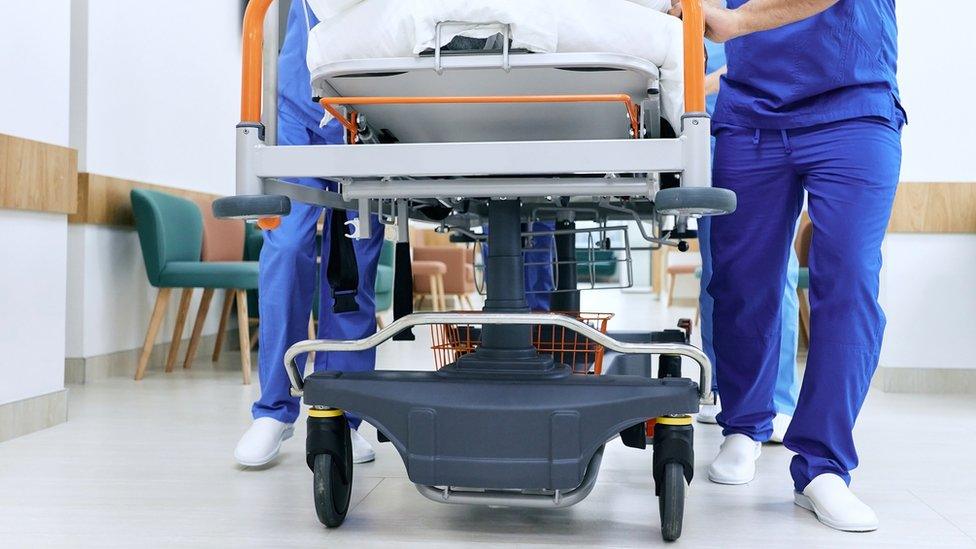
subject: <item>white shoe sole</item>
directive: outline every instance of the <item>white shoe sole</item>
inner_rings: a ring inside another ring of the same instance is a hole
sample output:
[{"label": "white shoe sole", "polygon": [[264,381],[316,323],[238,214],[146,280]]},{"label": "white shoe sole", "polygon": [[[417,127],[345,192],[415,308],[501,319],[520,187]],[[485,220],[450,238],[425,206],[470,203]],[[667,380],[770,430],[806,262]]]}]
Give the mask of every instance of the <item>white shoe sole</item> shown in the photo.
[{"label": "white shoe sole", "polygon": [[354,458],[353,461],[354,464],[361,464],[371,462],[375,460],[375,451],[374,451],[358,458]]},{"label": "white shoe sole", "polygon": [[248,460],[241,458],[235,450],[235,459],[240,465],[248,467],[259,467],[267,464],[273,460],[280,452],[282,442],[292,437],[294,432],[294,427],[291,426],[284,429],[280,438],[273,451],[266,456],[258,460]]},{"label": "white shoe sole", "polygon": [[832,520],[824,516],[817,508],[812,499],[800,493],[795,493],[794,502],[797,506],[814,513],[819,522],[827,526],[836,530],[848,532],[869,532],[877,530],[879,524],[872,524],[868,525],[862,524],[847,524]]},{"label": "white shoe sole", "polygon": [[755,473],[750,479],[733,479],[723,478],[716,476],[709,470],[707,476],[710,481],[717,484],[728,485],[743,485],[747,484],[751,482],[755,479]]},{"label": "white shoe sole", "polygon": [[698,414],[700,415],[696,415],[696,421],[699,423],[712,425],[717,424],[717,418],[710,416],[705,416]]}]

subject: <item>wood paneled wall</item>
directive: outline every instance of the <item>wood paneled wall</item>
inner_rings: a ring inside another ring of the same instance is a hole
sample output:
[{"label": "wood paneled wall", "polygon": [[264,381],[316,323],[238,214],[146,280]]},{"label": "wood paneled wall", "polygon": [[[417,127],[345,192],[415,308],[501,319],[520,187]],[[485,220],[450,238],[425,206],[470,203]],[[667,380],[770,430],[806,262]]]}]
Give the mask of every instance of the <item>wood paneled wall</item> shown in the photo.
[{"label": "wood paneled wall", "polygon": [[889,228],[889,233],[976,233],[976,183],[916,183],[906,182],[899,186]]},{"label": "wood paneled wall", "polygon": [[78,177],[77,194],[77,212],[69,216],[68,223],[120,226],[134,226],[130,197],[130,191],[135,188],[151,189],[190,199],[215,199],[217,195],[151,184],[90,173],[79,173]]},{"label": "wood paneled wall", "polygon": [[76,211],[77,159],[77,150],[7,135],[0,134],[0,209],[7,209],[69,214]]}]

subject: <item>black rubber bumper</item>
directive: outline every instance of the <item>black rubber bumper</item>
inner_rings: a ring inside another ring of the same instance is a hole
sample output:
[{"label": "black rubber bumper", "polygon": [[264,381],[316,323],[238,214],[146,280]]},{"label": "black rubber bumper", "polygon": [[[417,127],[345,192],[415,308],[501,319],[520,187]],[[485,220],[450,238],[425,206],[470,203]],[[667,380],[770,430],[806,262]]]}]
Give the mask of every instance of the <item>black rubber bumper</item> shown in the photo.
[{"label": "black rubber bumper", "polygon": [[288,215],[291,210],[291,202],[288,197],[277,195],[245,195],[241,196],[233,196],[216,199],[211,206],[214,216],[220,219],[255,219]]},{"label": "black rubber bumper", "polygon": [[648,419],[664,415],[694,413],[698,408],[698,385],[687,379],[656,380],[634,376],[596,376],[574,375],[543,379],[507,378],[497,375],[479,377],[446,375],[442,372],[386,372],[364,373],[319,372],[306,379],[304,394],[306,404],[332,407],[358,413],[394,444],[404,460],[410,480],[421,485],[498,489],[531,489],[566,490],[579,487],[590,459],[601,445],[623,430]]}]

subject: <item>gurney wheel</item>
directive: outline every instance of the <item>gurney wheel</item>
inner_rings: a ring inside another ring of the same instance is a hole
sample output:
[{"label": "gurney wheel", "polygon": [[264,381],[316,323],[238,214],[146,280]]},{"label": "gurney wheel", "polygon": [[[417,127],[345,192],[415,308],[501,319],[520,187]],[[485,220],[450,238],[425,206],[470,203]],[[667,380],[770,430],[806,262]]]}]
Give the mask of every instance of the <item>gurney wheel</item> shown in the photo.
[{"label": "gurney wheel", "polygon": [[313,487],[315,508],[319,519],[326,527],[333,528],[340,526],[344,521],[349,505],[352,482],[352,472],[350,468],[348,478],[344,479],[342,473],[330,454],[321,454],[315,457]]},{"label": "gurney wheel", "polygon": [[683,465],[672,462],[665,465],[664,475],[659,497],[659,507],[662,529],[662,536],[665,541],[675,541],[680,537],[682,530],[685,494],[685,481]]}]

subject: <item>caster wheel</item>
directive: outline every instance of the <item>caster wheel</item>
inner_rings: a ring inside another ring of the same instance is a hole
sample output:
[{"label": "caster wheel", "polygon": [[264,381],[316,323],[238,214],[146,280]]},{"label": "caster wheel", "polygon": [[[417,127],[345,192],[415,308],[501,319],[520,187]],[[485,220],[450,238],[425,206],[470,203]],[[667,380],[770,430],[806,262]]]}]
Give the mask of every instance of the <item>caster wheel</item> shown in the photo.
[{"label": "caster wheel", "polygon": [[344,478],[342,472],[330,454],[320,454],[315,457],[313,468],[314,479],[313,486],[315,508],[319,521],[330,529],[340,526],[344,521],[349,505],[352,483],[352,470],[349,469],[348,478]]},{"label": "caster wheel", "polygon": [[662,528],[662,536],[665,541],[675,541],[680,537],[682,530],[685,494],[685,483],[684,470],[681,464],[672,462],[665,465],[664,475],[659,497],[659,509]]}]

